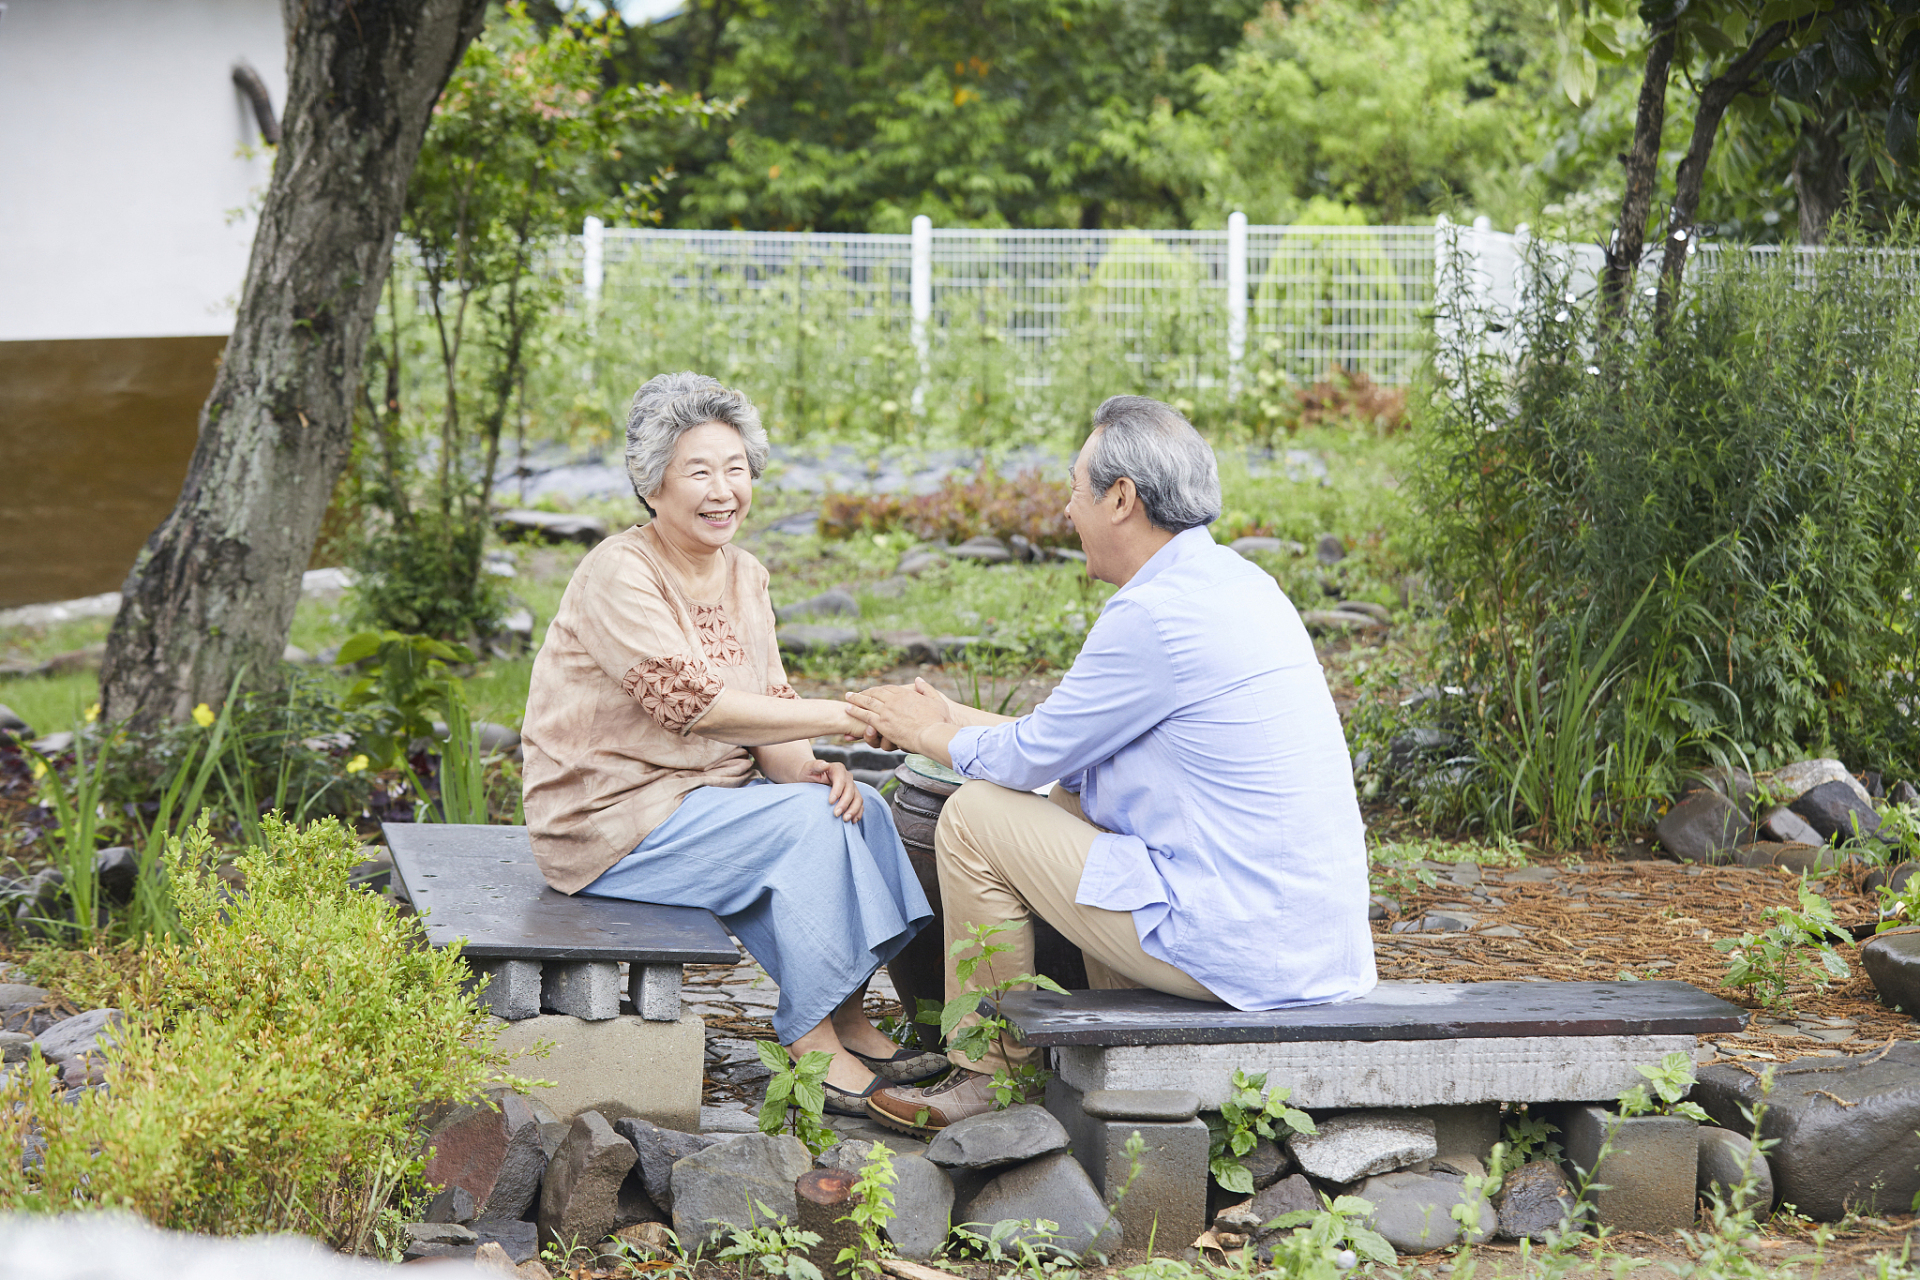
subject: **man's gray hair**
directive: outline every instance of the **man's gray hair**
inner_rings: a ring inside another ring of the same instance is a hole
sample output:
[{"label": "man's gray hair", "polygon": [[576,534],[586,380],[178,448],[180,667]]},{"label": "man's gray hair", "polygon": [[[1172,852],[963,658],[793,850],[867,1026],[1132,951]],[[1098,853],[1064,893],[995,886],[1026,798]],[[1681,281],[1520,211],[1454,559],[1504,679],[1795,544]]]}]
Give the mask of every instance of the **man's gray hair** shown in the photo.
[{"label": "man's gray hair", "polygon": [[1133,481],[1151,525],[1176,533],[1211,523],[1221,515],[1222,503],[1216,455],[1185,417],[1168,405],[1146,397],[1125,395],[1109,397],[1096,410],[1093,423],[1097,431],[1089,447],[1088,476],[1095,501],[1101,498],[1122,475]]},{"label": "man's gray hair", "polygon": [[657,493],[683,433],[712,421],[732,426],[742,437],[752,478],[759,479],[767,462],[770,447],[757,410],[743,393],[728,388],[712,377],[688,371],[655,376],[640,387],[631,402],[626,424],[626,468],[639,500],[652,513],[648,498]]}]

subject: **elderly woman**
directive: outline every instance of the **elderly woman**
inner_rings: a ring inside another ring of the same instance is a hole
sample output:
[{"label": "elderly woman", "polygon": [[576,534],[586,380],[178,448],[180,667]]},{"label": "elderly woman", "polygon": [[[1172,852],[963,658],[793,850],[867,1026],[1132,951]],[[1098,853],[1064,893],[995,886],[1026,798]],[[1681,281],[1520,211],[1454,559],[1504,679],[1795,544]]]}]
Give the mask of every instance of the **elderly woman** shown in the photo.
[{"label": "elderly woman", "polygon": [[635,491],[653,519],[604,540],[581,559],[533,667],[523,735],[525,806],[537,860],[549,884],[562,891],[714,910],[780,986],[773,1027],[790,1053],[829,1051],[828,1107],[841,1114],[865,1115],[861,1100],[882,1084],[925,1078],[947,1066],[939,1056],[898,1049],[861,1011],[866,983],[932,916],[885,804],[875,792],[811,753],[813,736],[866,732],[844,701],[797,698],[781,667],[765,568],[732,542],[747,516],[769,449],[757,412],[745,396],[699,374],[656,376],[637,391],[628,415],[626,461]]}]

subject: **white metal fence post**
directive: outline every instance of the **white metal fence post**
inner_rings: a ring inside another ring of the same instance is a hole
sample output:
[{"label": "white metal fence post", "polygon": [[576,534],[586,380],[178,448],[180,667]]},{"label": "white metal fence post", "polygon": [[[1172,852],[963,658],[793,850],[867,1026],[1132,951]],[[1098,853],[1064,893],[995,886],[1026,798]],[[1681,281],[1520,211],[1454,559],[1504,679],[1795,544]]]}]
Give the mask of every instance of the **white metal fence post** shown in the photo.
[{"label": "white metal fence post", "polygon": [[583,248],[583,290],[587,307],[587,320],[590,333],[595,329],[604,280],[604,224],[599,217],[589,216],[584,219],[582,238]]},{"label": "white metal fence post", "polygon": [[1247,269],[1248,223],[1244,213],[1236,210],[1230,214],[1227,227],[1227,343],[1228,371],[1227,394],[1229,403],[1236,400],[1241,390],[1247,333]]},{"label": "white metal fence post", "polygon": [[916,417],[924,413],[925,391],[930,372],[928,326],[932,308],[932,225],[930,217],[917,214],[911,223],[910,297],[912,318],[911,339],[917,354],[920,376],[913,393],[912,409]]}]

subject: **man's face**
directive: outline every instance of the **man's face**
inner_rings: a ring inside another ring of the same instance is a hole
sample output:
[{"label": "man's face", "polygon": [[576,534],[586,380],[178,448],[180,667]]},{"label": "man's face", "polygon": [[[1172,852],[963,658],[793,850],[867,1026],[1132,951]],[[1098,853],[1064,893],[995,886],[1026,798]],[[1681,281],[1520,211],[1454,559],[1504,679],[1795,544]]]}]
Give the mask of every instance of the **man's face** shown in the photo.
[{"label": "man's face", "polygon": [[1096,579],[1106,581],[1103,571],[1108,536],[1112,531],[1110,522],[1093,496],[1088,474],[1090,453],[1099,433],[1097,429],[1081,448],[1073,463],[1071,491],[1065,514],[1079,535],[1083,550],[1088,558],[1088,574]]}]

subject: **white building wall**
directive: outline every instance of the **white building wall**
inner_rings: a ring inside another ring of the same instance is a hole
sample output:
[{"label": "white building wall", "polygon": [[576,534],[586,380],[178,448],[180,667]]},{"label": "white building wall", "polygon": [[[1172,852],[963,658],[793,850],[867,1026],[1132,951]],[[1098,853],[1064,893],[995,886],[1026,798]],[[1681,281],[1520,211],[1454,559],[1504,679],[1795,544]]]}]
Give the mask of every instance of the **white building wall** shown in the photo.
[{"label": "white building wall", "polygon": [[265,191],[271,166],[248,103],[230,78],[236,60],[250,63],[268,87],[277,116],[285,107],[285,56],[278,0],[7,0],[0,21],[0,341],[230,334],[255,224],[254,210]]}]

